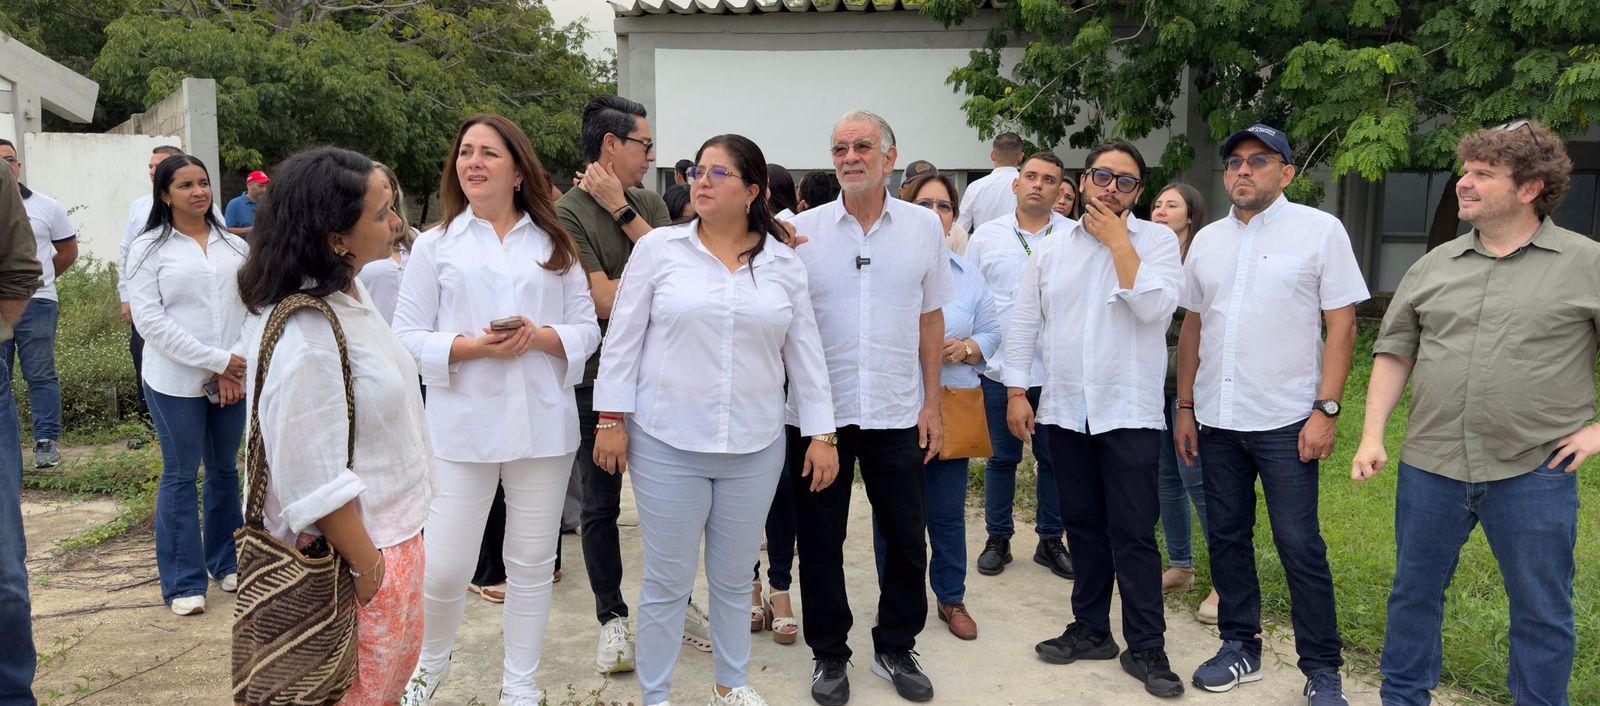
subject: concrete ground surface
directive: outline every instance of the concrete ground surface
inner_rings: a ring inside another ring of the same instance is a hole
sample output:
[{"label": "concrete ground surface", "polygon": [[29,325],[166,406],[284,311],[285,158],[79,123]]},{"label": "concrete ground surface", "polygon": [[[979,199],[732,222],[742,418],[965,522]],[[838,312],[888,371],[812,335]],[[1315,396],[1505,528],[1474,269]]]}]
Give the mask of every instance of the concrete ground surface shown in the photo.
[{"label": "concrete ground surface", "polygon": [[[149,531],[139,531],[73,557],[58,557],[52,543],[116,516],[116,503],[101,499],[76,499],[29,491],[24,503],[32,573],[36,641],[42,656],[36,690],[44,706],[123,704],[228,704],[231,597],[212,586],[207,613],[191,617],[175,617],[160,602]],[[937,690],[934,703],[1016,705],[1050,704],[1115,705],[1158,703],[1112,661],[1056,666],[1037,660],[1032,645],[1060,633],[1069,618],[1069,584],[1032,562],[1034,535],[1019,521],[1022,532],[1012,543],[1016,561],[997,577],[968,573],[967,602],[980,628],[980,639],[967,643],[954,638],[931,611],[917,648]],[[578,537],[564,534],[564,580],[555,586],[553,613],[538,677],[552,704],[640,704],[640,691],[631,673],[606,681],[594,672],[593,657],[598,632]],[[871,674],[870,629],[877,598],[871,558],[868,505],[859,485],[854,492],[846,575],[856,622],[849,641],[857,653],[850,671],[854,706],[902,705],[889,683]],[[467,617],[458,638],[453,671],[437,695],[436,705],[496,704],[501,676],[500,607],[469,596]],[[781,647],[763,632],[754,635],[750,682],[771,704],[805,706],[809,700],[810,652],[803,642]],[[1303,679],[1294,667],[1292,645],[1281,637],[1269,641],[1265,680],[1221,695],[1188,691],[1182,700],[1219,706],[1301,704]],[[1168,651],[1176,671],[1185,678],[1219,646],[1214,631],[1180,611],[1168,609]],[[708,703],[712,657],[684,646],[674,677],[673,703],[682,706]],[[639,586],[641,542],[631,495],[625,489],[621,536],[625,566],[624,593],[633,606]],[[1347,676],[1347,691],[1354,706],[1378,704],[1376,683],[1370,675]],[[984,540],[981,517],[968,512],[969,568]],[[564,701],[569,685],[582,696],[578,701]],[[698,602],[704,605],[704,579],[697,584]],[[793,593],[798,610],[804,612],[804,595]]]}]

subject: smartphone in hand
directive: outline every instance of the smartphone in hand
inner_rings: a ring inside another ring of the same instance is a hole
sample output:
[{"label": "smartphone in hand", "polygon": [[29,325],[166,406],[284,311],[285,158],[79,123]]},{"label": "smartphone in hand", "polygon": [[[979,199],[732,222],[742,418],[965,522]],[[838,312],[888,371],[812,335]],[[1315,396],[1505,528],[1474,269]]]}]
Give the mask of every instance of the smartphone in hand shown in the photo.
[{"label": "smartphone in hand", "polygon": [[221,404],[220,395],[220,386],[218,382],[214,380],[205,383],[202,388],[208,400],[212,404]]},{"label": "smartphone in hand", "polygon": [[493,320],[490,323],[490,329],[494,331],[513,331],[522,328],[525,324],[521,316],[512,316]]}]

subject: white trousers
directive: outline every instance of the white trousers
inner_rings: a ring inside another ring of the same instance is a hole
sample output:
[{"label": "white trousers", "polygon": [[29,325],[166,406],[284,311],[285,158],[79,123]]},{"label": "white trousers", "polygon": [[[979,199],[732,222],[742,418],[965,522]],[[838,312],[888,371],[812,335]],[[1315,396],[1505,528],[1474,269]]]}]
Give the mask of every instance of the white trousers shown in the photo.
[{"label": "white trousers", "polygon": [[574,455],[496,463],[465,463],[436,459],[438,496],[433,500],[424,532],[426,562],[424,574],[425,630],[419,665],[433,672],[449,659],[465,609],[468,584],[474,572],[487,517],[499,483],[505,487],[506,522],[503,554],[507,577],[507,589],[503,612],[503,688],[505,695],[528,696],[537,694],[536,673],[551,607],[552,582],[562,508]]}]

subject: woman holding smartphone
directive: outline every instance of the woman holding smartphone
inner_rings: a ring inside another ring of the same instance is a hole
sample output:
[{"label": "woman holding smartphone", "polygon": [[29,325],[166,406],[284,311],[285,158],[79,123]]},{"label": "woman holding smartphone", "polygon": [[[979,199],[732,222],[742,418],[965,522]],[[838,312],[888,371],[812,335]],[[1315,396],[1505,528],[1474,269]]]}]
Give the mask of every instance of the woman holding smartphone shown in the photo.
[{"label": "woman holding smartphone", "polygon": [[551,603],[552,578],[562,505],[579,434],[573,389],[600,340],[599,329],[577,247],[556,216],[542,165],[525,133],[505,117],[485,113],[462,124],[443,171],[439,192],[445,214],[442,223],[417,239],[403,276],[393,325],[397,336],[417,360],[428,394],[426,417],[440,492],[431,507],[424,535],[427,563],[424,582],[426,625],[422,653],[402,703],[426,704],[450,671],[450,653],[460,623],[487,516],[497,488],[503,483],[507,512],[503,553],[508,576],[503,622],[504,652],[501,706],[537,706],[545,694],[534,681]]},{"label": "woman holding smartphone", "polygon": [[[164,460],[155,513],[156,553],[163,597],[176,615],[204,613],[208,574],[227,592],[237,585],[234,533],[243,523],[236,459],[246,418],[241,380],[246,368],[239,336],[246,311],[237,290],[236,274],[249,249],[244,240],[227,232],[212,210],[212,186],[204,163],[191,155],[174,155],[159,163],[153,176],[154,200],[144,232],[130,245],[128,260],[130,309],[135,327],[146,342],[142,381]],[[197,512],[196,475],[203,460],[206,472],[203,484],[204,522]]]},{"label": "woman holding smartphone", "polygon": [[[319,148],[293,156],[276,169],[271,189],[261,205],[251,236],[253,247],[239,274],[240,294],[253,315],[246,327],[251,403],[255,404],[269,475],[264,523],[274,535],[290,544],[304,544],[321,534],[350,564],[356,592],[357,674],[340,706],[378,706],[399,700],[421,647],[423,546],[420,533],[431,499],[431,466],[415,361],[392,333],[374,295],[355,276],[366,265],[388,259],[402,219],[394,210],[389,176],[364,155],[337,148]],[[309,308],[292,314],[276,343],[259,396],[253,391],[266,320],[285,297],[300,292],[322,299],[336,315],[344,335],[354,392],[355,430],[348,420],[340,352],[329,319]],[[356,445],[351,453],[346,445],[353,430]]]},{"label": "woman holding smartphone", "polygon": [[597,415],[595,464],[612,474],[630,471],[645,544],[643,585],[638,603],[637,673],[646,706],[667,703],[702,537],[704,541],[715,676],[710,702],[715,706],[765,706],[766,702],[746,683],[751,634],[746,628],[750,568],[758,555],[762,529],[785,463],[785,376],[802,433],[811,437],[802,472],[817,490],[830,484],[838,472],[830,385],[802,262],[779,238],[784,232],[766,207],[768,169],[757,145],[742,136],[723,134],[704,143],[690,172],[696,220],[658,229],[639,240],[625,270],[613,309],[594,392]]}]

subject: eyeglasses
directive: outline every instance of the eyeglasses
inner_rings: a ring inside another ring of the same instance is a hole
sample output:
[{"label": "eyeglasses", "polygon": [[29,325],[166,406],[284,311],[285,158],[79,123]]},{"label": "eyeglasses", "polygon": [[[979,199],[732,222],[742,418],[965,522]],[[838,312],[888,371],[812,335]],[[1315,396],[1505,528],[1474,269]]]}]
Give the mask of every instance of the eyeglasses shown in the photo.
[{"label": "eyeglasses", "polygon": [[835,143],[831,148],[831,154],[835,157],[841,157],[845,156],[852,151],[863,154],[867,153],[873,150],[875,145],[872,141],[865,139],[861,139],[850,145],[843,143]]},{"label": "eyeglasses", "polygon": [[1522,119],[1499,126],[1494,129],[1511,133],[1518,130],[1526,129],[1536,149],[1541,147],[1539,141],[1530,121],[1526,119]]},{"label": "eyeglasses", "polygon": [[714,186],[720,185],[726,179],[730,177],[743,180],[743,176],[733,172],[722,166],[718,165],[707,168],[692,166],[685,170],[686,176],[692,181],[698,181],[703,177],[708,179],[709,183]]},{"label": "eyeglasses", "polygon": [[655,142],[652,140],[635,138],[628,136],[624,136],[621,138],[625,141],[637,142],[643,146],[646,153],[654,152]]},{"label": "eyeglasses", "polygon": [[952,202],[947,200],[931,199],[920,199],[914,202],[914,204],[921,207],[946,213],[952,213],[954,207]]},{"label": "eyeglasses", "polygon": [[1243,165],[1248,164],[1252,171],[1264,169],[1275,161],[1283,161],[1280,156],[1266,153],[1254,153],[1247,157],[1233,156],[1228,157],[1224,163],[1227,172],[1237,172]]},{"label": "eyeglasses", "polygon": [[1115,181],[1117,190],[1124,193],[1130,193],[1137,189],[1142,183],[1141,179],[1130,176],[1116,174],[1104,168],[1093,168],[1088,170],[1091,180],[1095,185],[1103,188],[1109,186]]}]

